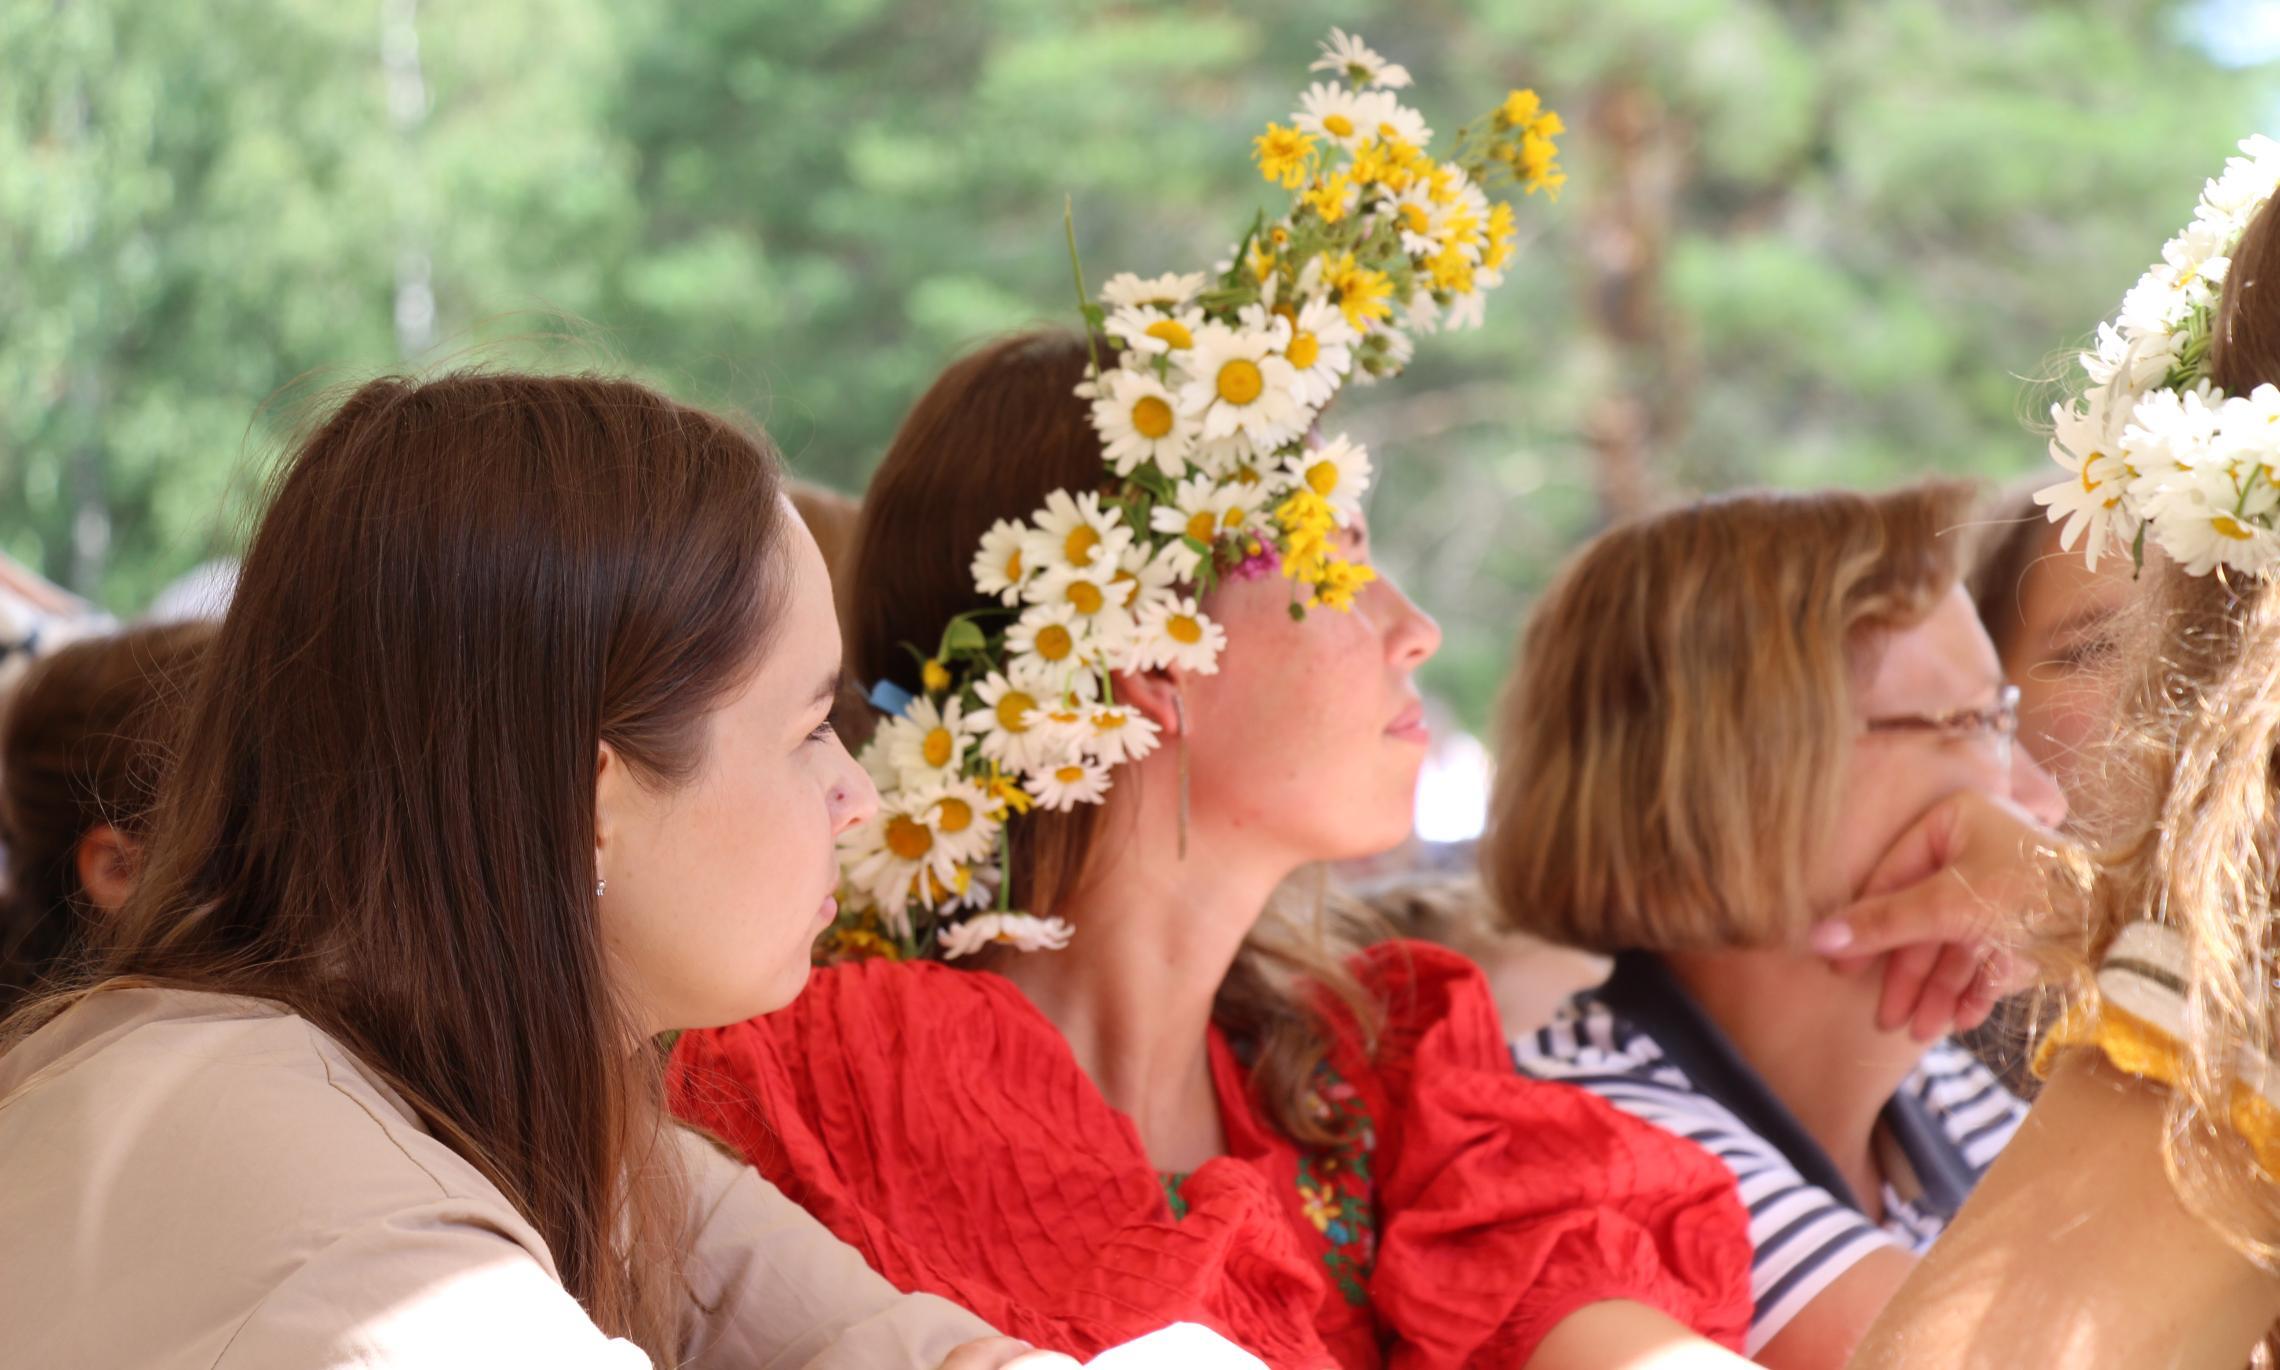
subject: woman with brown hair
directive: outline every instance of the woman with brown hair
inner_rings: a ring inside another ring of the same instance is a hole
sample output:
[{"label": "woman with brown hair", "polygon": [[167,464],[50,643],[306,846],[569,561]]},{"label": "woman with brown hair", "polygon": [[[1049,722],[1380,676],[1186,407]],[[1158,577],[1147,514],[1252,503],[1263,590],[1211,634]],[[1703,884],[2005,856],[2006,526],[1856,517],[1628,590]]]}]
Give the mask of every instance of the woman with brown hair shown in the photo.
[{"label": "woman with brown hair", "polygon": [[194,694],[135,887],[90,974],[15,1015],[0,1071],[0,1357],[21,1365],[328,1366],[755,1364],[996,1365],[1021,1348],[993,1342],[950,1354],[991,1329],[941,1300],[899,1295],[775,1190],[663,1115],[657,1035],[779,1007],[802,987],[809,939],[832,915],[832,838],[875,801],[825,721],[839,673],[838,636],[820,557],[784,504],[775,455],[727,423],[620,380],[466,374],[362,386],[306,439],[283,467]]},{"label": "woman with brown hair", "polygon": [[1933,482],[1884,493],[1746,494],[1700,502],[1611,529],[1575,555],[1533,610],[1502,712],[1504,754],[1481,859],[1504,918],[1524,931],[1617,958],[1613,975],[1514,1046],[1524,1071],[1588,1088],[1642,1119],[1711,1148],[1734,1170],[1751,1213],[1755,1310],[1747,1348],[1768,1366],[1836,1366],[2016,1126],[2024,1107],[1945,1033],[1950,1021],[1931,1007],[1907,1020],[1880,1013],[1881,976],[1833,971],[1807,943],[1810,926],[1866,889],[1885,851],[1920,814],[1947,794],[1967,789],[2018,801],[2055,823],[2065,807],[2050,779],[2012,747],[2014,696],[1959,580],[1960,539],[1974,491]]},{"label": "woman with brown hair", "polygon": [[130,892],[148,834],[149,815],[195,668],[213,637],[210,623],[141,627],[74,643],[35,664],[7,697],[0,727],[0,852],[5,855],[7,885],[0,897],[0,1017],[8,1012],[45,977],[68,969],[88,946],[96,929],[117,914]]},{"label": "woman with brown hair", "polygon": [[[1387,850],[1407,835],[1424,740],[1412,674],[1438,647],[1438,628],[1385,579],[1360,587],[1350,613],[1291,614],[1291,590],[1272,572],[1223,576],[1206,600],[1227,641],[1212,673],[1175,666],[1118,672],[1113,696],[1159,728],[1165,744],[1124,767],[1105,804],[1029,814],[1012,841],[1009,869],[1029,908],[1073,930],[1065,948],[1025,955],[1000,946],[958,965],[872,961],[825,968],[793,1009],[680,1041],[677,1107],[723,1134],[900,1286],[948,1294],[1016,1333],[1088,1349],[1170,1316],[1211,1323],[1277,1366],[1601,1366],[1655,1350],[1673,1366],[1737,1363],[1701,1335],[1734,1339],[1745,1321],[1743,1218],[1716,1161],[1575,1091],[1515,1077],[1480,972],[1452,953],[1410,942],[1363,949],[1312,899],[1274,896],[1308,864]],[[1076,394],[1089,354],[1083,337],[1049,332],[999,341],[951,365],[909,414],[864,499],[850,661],[862,678],[922,690],[924,665],[904,644],[938,642],[954,617],[988,605],[967,568],[984,535],[1060,491],[1092,492],[1103,483],[1103,449]],[[1358,518],[1343,543],[1358,558],[1368,535]]]}]

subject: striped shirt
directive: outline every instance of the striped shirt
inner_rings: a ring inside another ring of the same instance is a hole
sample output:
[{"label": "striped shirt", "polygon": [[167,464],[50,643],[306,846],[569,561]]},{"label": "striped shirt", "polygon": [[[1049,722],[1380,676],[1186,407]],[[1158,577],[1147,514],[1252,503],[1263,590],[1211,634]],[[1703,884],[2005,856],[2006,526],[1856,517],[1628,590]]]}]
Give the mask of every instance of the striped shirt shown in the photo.
[{"label": "striped shirt", "polygon": [[1919,1254],[1929,1246],[2023,1119],[2026,1107],[1962,1047],[1945,1039],[1932,1045],[1883,1111],[1883,1127],[1915,1173],[1914,1193],[1883,1186],[1883,1224],[1870,1222],[1832,1162],[1655,958],[1625,953],[1607,984],[1579,995],[1558,1011],[1547,1027],[1512,1042],[1517,1066],[1528,1075],[1584,1087],[1632,1115],[1703,1146],[1733,1169],[1751,1222],[1755,1311],[1746,1349],[1753,1356],[1829,1285],[1871,1251],[1891,1247]]}]

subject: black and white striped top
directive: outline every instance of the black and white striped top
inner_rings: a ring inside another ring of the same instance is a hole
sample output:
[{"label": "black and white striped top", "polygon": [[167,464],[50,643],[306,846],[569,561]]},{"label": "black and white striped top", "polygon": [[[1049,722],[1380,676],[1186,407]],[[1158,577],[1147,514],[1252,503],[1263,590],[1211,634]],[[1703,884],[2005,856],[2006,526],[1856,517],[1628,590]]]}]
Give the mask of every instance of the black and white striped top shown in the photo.
[{"label": "black and white striped top", "polygon": [[1906,1195],[1886,1184],[1882,1225],[1869,1221],[1831,1161],[1654,958],[1625,954],[1608,983],[1563,1005],[1546,1028],[1513,1041],[1516,1064],[1528,1075],[1587,1088],[1635,1117],[1691,1140],[1720,1157],[1734,1171],[1751,1224],[1755,1310],[1746,1349],[1753,1356],[1819,1294],[1866,1254],[1883,1246],[1923,1252],[2022,1121],[2026,1106],[1960,1046],[1946,1039],[1932,1045],[1885,1110],[1883,1123],[1916,1174],[1918,1192]]}]

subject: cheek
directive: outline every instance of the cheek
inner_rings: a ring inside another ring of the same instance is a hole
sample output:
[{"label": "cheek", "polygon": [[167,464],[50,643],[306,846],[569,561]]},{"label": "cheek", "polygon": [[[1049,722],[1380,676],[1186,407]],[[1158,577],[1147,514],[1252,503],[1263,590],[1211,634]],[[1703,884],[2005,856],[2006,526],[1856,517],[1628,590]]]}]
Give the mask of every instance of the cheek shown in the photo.
[{"label": "cheek", "polygon": [[[1199,803],[1207,803],[1225,822],[1283,830],[1297,845],[1340,855],[1367,854],[1398,843],[1408,833],[1424,748],[1386,738],[1384,730],[1399,707],[1375,627],[1363,615],[1316,610],[1303,622],[1292,622],[1276,600],[1273,622],[1260,614],[1230,630],[1219,673],[1190,685],[1190,710],[1196,733],[1193,775]],[[1337,804],[1324,805],[1324,795],[1337,795]]]},{"label": "cheek", "polygon": [[817,912],[832,885],[832,836],[820,789],[804,767],[779,762],[743,766],[673,809],[660,872],[668,881],[682,935],[675,949],[686,976],[748,1016],[787,1003],[804,981]]}]

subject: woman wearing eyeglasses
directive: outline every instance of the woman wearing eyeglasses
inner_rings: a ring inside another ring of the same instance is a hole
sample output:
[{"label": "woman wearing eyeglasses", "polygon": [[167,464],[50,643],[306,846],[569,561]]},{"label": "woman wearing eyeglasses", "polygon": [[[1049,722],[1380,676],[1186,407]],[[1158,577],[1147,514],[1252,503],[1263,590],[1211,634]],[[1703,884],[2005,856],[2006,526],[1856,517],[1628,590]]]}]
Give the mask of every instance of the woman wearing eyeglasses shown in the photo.
[{"label": "woman wearing eyeglasses", "polygon": [[2015,746],[2017,698],[1958,578],[1971,488],[1933,482],[1886,493],[1749,494],[1698,503],[1610,530],[1581,551],[1535,608],[1504,709],[1502,771],[1482,860],[1505,918],[1516,927],[1617,958],[1612,978],[1514,1045],[1524,1071],[1589,1088],[1634,1115],[1704,1145],[1733,1168],[1752,1218],[1754,1318],[1747,1351],[1769,1367],[1837,1366],[2015,1128],[2024,1108],[1944,1033],[1982,1018],[1992,994],[1929,996],[1913,1015],[1879,1009],[1884,983],[1924,979],[1923,950],[1856,965],[1827,961],[1809,945],[1812,926],[1887,879],[1885,854],[1928,808],[1962,790],[2002,797],[2052,825],[2066,812],[2056,784]]}]

